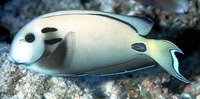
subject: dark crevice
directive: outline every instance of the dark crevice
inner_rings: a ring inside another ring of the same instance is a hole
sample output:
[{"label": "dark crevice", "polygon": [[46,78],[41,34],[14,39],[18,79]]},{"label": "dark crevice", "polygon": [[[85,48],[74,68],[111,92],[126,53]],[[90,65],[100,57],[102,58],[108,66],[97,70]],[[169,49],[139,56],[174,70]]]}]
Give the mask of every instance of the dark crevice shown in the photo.
[{"label": "dark crevice", "polygon": [[0,37],[0,42],[4,42],[11,43],[12,39],[11,41],[10,35],[10,31],[4,27],[2,26],[0,26],[0,32],[1,30]]},{"label": "dark crevice", "polygon": [[3,5],[9,1],[11,0],[0,0],[0,5]]}]

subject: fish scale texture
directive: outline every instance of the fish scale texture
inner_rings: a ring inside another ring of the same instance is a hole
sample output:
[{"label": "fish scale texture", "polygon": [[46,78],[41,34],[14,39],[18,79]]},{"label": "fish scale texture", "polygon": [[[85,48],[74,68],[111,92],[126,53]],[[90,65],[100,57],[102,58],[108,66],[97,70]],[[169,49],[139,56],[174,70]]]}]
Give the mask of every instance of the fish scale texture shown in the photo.
[{"label": "fish scale texture", "polygon": [[95,99],[99,98],[110,99],[123,98],[121,99],[140,98],[154,98],[158,99],[167,98],[196,98],[196,99],[200,98],[200,89],[199,84],[200,80],[199,67],[200,52],[199,45],[199,34],[200,26],[199,21],[200,9],[197,7],[200,6],[200,0],[189,0],[190,8],[187,14],[175,14],[166,12],[159,9],[155,9],[150,6],[145,6],[133,0],[84,0],[81,2],[77,0],[11,0],[3,5],[0,5],[0,25],[9,30],[11,35],[16,34],[22,26],[37,16],[50,12],[62,10],[70,10],[74,9],[81,10],[85,9],[90,10],[94,10],[110,12],[127,15],[134,15],[147,16],[154,20],[156,25],[152,32],[147,36],[148,38],[165,39],[172,41],[180,47],[185,52],[185,56],[180,56],[180,70],[191,82],[191,84],[186,84],[179,81],[172,77],[166,72],[160,68],[154,68],[121,75],[108,76],[104,77],[93,76],[73,77],[54,77],[40,74],[17,66],[12,64],[5,58],[10,45],[6,43],[0,43],[0,99],[14,99],[18,98],[23,99],[42,99],[40,98],[51,99],[65,98],[70,99]]}]

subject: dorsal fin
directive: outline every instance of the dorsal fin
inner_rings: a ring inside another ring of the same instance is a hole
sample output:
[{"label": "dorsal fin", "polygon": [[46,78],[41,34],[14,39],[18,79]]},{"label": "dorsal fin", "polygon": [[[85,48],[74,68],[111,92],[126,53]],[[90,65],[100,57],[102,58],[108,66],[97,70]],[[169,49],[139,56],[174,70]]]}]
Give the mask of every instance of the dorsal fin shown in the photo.
[{"label": "dorsal fin", "polygon": [[145,17],[133,16],[134,17],[128,16],[130,17],[125,20],[130,21],[131,24],[138,30],[139,34],[144,36],[148,34],[151,30],[154,24],[154,22],[149,18]]},{"label": "dorsal fin", "polygon": [[106,16],[110,18],[116,19],[125,22],[123,23],[128,23],[137,29],[136,32],[138,31],[139,35],[143,35],[143,36],[148,34],[152,28],[154,24],[154,22],[150,19],[145,17],[133,16],[127,16],[110,13],[104,12],[95,11],[79,10],[72,10],[70,11],[60,11],[47,14],[41,16],[41,18],[47,18],[56,16],[69,15],[95,15]]}]

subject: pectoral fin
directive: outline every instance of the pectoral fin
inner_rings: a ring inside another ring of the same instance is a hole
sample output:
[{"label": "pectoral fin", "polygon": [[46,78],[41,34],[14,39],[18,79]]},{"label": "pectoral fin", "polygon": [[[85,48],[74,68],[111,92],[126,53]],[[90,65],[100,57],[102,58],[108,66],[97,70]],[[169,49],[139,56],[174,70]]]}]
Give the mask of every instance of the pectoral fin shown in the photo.
[{"label": "pectoral fin", "polygon": [[42,64],[49,67],[54,68],[61,68],[59,69],[63,68],[63,69],[70,66],[71,64],[72,59],[73,55],[74,45],[74,32],[70,32],[66,34],[63,39],[59,44],[55,50],[50,54],[42,60],[41,61]]}]

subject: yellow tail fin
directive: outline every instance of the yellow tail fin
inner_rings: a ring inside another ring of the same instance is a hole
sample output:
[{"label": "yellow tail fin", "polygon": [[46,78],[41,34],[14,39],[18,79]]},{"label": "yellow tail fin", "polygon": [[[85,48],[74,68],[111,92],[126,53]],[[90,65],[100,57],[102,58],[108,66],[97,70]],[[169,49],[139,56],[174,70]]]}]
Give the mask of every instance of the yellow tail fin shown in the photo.
[{"label": "yellow tail fin", "polygon": [[146,54],[153,58],[155,61],[169,73],[178,79],[186,83],[190,83],[190,81],[189,81],[180,74],[178,68],[179,65],[178,60],[175,55],[175,52],[178,52],[183,54],[183,53],[176,45],[171,42],[164,40],[150,40],[147,42],[148,50]]}]

